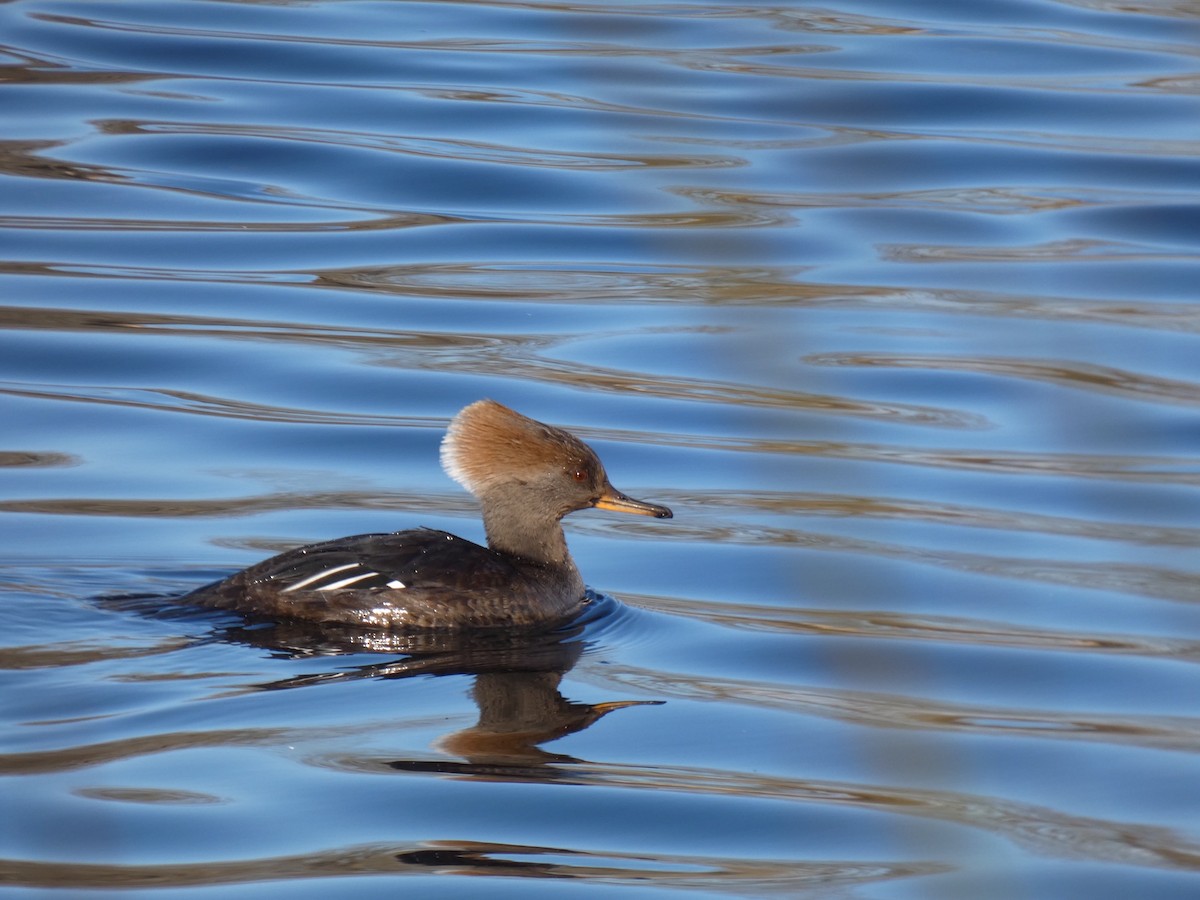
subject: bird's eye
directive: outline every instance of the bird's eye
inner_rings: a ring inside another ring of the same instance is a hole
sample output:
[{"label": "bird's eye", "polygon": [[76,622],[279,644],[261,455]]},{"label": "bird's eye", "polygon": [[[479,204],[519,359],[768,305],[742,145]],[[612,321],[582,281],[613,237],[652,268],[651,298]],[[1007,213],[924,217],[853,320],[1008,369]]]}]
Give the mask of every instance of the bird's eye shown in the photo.
[{"label": "bird's eye", "polygon": [[580,467],[581,468],[575,468],[572,472],[572,476],[575,481],[581,483],[588,480],[588,473],[584,468]]}]

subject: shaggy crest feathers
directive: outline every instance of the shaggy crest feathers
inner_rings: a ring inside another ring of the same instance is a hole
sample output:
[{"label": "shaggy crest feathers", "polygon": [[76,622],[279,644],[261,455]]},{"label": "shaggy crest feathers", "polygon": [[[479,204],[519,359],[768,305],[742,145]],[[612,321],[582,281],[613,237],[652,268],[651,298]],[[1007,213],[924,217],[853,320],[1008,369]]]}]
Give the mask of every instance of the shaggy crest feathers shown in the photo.
[{"label": "shaggy crest feathers", "polygon": [[528,418],[492,400],[480,400],[461,410],[451,422],[440,449],[441,463],[447,474],[473,494],[478,495],[499,481],[519,478],[524,473],[536,473],[553,466],[600,465],[592,450],[571,434]]}]

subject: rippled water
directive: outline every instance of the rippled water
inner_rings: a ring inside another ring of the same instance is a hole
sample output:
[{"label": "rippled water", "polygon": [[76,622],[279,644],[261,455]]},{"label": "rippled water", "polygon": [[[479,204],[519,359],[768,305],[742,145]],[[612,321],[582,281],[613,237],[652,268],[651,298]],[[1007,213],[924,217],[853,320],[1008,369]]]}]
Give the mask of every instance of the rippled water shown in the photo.
[{"label": "rippled water", "polygon": [[[736,5],[718,3],[123,2],[22,0],[0,4],[0,776],[0,895],[189,897],[482,896],[1195,897],[1200,890],[1200,289],[1200,13],[1192,2],[1072,0]],[[339,535],[426,525],[480,537],[474,503],[437,469],[437,444],[450,415],[483,395],[575,430],[598,448],[619,488],[676,509],[669,523],[582,512],[568,530],[581,571],[608,598],[572,630],[534,643],[415,647],[379,634],[320,632],[179,610],[166,600],[286,546]]]}]

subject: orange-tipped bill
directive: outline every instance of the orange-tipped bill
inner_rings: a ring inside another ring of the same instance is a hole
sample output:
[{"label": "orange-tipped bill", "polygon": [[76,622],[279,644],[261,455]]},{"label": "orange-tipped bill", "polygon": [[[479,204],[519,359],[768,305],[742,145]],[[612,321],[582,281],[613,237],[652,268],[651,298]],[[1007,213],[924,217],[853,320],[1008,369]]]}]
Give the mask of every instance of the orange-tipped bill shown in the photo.
[{"label": "orange-tipped bill", "polygon": [[650,516],[657,518],[672,518],[672,513],[669,508],[630,498],[614,488],[610,485],[602,496],[595,501],[594,506],[599,509]]}]

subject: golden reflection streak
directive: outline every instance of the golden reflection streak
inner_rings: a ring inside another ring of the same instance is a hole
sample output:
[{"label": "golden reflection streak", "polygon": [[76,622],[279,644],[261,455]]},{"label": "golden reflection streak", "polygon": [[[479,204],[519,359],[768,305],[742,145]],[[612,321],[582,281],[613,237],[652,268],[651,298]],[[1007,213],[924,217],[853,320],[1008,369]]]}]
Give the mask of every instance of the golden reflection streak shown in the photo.
[{"label": "golden reflection streak", "polygon": [[0,468],[46,468],[73,467],[82,464],[82,459],[76,455],[58,452],[7,450],[0,450]]},{"label": "golden reflection streak", "polygon": [[887,610],[849,611],[718,602],[622,592],[621,599],[633,605],[675,616],[694,619],[729,628],[772,633],[912,641],[925,641],[972,646],[995,646],[1021,649],[1125,655],[1191,663],[1200,663],[1200,641],[1157,635],[1138,635],[1056,631],[1015,627],[1007,622],[934,615],[907,615]]},{"label": "golden reflection streak", "polygon": [[1076,741],[1187,753],[1200,753],[1200,719],[1179,716],[1111,715],[960,704],[937,701],[927,697],[841,689],[797,687],[784,684],[677,673],[619,664],[591,666],[586,661],[573,673],[607,690],[634,687],[650,696],[732,704],[829,719],[863,727],[910,730],[939,734],[971,734],[1003,739],[1015,738],[1058,741]]},{"label": "golden reflection streak", "polygon": [[613,885],[691,889],[739,895],[797,895],[799,891],[841,892],[848,888],[890,880],[936,874],[950,869],[944,864],[916,861],[809,861],[587,850],[456,840],[431,840],[402,843],[354,845],[305,854],[234,861],[218,860],[187,863],[142,865],[95,864],[59,861],[0,860],[0,880],[7,884],[39,888],[109,889],[170,888],[279,881],[380,876],[468,876],[554,878]]}]

